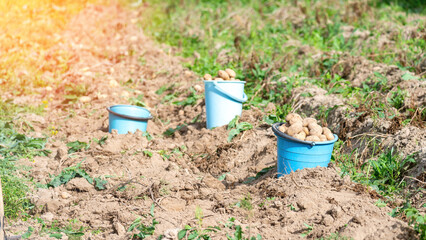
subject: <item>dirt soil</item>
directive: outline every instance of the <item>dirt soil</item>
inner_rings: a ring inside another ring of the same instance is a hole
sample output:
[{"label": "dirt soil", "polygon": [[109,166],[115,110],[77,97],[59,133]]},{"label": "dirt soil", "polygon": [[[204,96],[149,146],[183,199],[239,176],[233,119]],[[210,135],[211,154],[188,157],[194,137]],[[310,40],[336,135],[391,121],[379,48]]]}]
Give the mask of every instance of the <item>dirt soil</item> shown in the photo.
[{"label": "dirt soil", "polygon": [[[134,220],[143,215],[142,222],[148,225],[152,219],[149,215],[151,204],[155,205],[155,217],[160,223],[156,226],[154,238],[164,233],[166,239],[176,239],[177,229],[182,229],[185,225],[198,226],[195,210],[200,207],[203,212],[202,227],[219,226],[225,230],[218,232],[212,239],[224,239],[226,233],[233,235],[234,231],[223,226],[233,216],[236,224],[242,225],[246,237],[260,234],[263,239],[302,239],[307,237],[313,239],[337,233],[356,239],[415,239],[414,231],[404,222],[389,216],[390,208],[374,205],[380,198],[375,192],[340,176],[337,169],[332,166],[325,168],[305,169],[277,179],[274,174],[276,162],[276,139],[270,127],[262,123],[263,112],[256,109],[243,111],[242,121],[250,122],[255,128],[237,136],[230,144],[227,140],[228,132],[225,126],[209,130],[205,129],[205,106],[202,98],[193,106],[179,106],[163,101],[163,97],[169,92],[184,92],[178,99],[184,99],[190,86],[201,87],[200,96],[203,91],[203,84],[196,75],[182,67],[183,59],[172,55],[172,48],[156,44],[147,38],[136,24],[142,13],[113,6],[89,6],[68,24],[68,29],[61,36],[65,41],[50,51],[64,50],[71,53],[68,72],[62,76],[62,83],[50,89],[37,89],[39,94],[29,98],[19,98],[15,101],[28,102],[41,101],[41,97],[49,97],[49,104],[44,117],[29,115],[21,116],[34,125],[36,135],[44,134],[51,135],[52,128],[58,130],[57,134],[49,138],[48,147],[52,152],[49,157],[38,157],[31,161],[23,159],[21,163],[32,167],[30,174],[38,182],[45,184],[65,168],[82,162],[82,167],[90,176],[105,178],[108,182],[105,190],[98,190],[82,178],[76,178],[64,185],[54,188],[36,190],[31,198],[36,207],[32,213],[48,223],[55,221],[62,226],[69,224],[69,220],[76,219],[86,230],[82,239],[130,239],[135,231],[126,232]],[[154,118],[148,125],[148,132],[154,137],[150,141],[140,132],[122,135],[108,132],[108,114],[106,107],[118,104],[128,104],[130,99],[141,94]],[[65,103],[64,98],[67,84],[76,85],[82,84],[88,87],[89,102]],[[30,225],[36,229],[30,239],[54,239],[40,233],[40,224],[30,220],[25,222],[10,222],[6,229],[8,233],[25,232]],[[66,143],[77,140],[91,143],[90,149],[68,155]],[[186,124],[172,136],[164,136],[163,131]],[[250,179],[265,167],[271,167],[267,174],[255,180]],[[250,199],[252,211],[239,207],[244,198]],[[173,84],[173,88],[160,95],[154,92],[161,88]],[[332,104],[343,104],[344,100],[331,96]],[[102,145],[90,140],[104,137],[108,138]],[[153,152],[152,156],[143,153],[144,149]],[[223,174],[227,176],[221,181],[217,179]],[[301,99],[301,105],[306,105],[306,99]],[[356,83],[360,77],[351,76]],[[396,138],[406,133],[397,133]]]}]

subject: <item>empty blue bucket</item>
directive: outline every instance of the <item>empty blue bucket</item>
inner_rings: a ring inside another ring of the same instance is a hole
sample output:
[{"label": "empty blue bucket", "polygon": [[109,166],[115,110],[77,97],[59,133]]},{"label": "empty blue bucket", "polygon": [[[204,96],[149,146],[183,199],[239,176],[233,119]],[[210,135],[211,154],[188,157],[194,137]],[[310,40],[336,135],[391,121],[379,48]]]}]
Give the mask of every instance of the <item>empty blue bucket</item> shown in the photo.
[{"label": "empty blue bucket", "polygon": [[208,81],[204,81],[205,87],[205,98],[207,121],[207,128],[209,129],[220,126],[227,125],[236,115],[241,116],[242,110],[242,104],[247,100],[247,96],[244,92],[244,87],[245,81]]},{"label": "empty blue bucket", "polygon": [[108,107],[107,110],[109,113],[109,133],[115,128],[119,134],[126,134],[131,131],[133,133],[138,129],[144,132],[146,131],[147,127],[148,120],[152,119],[150,112],[146,109],[138,106],[128,105],[113,105],[115,106]]},{"label": "empty blue bucket", "polygon": [[334,139],[329,141],[319,142],[302,141],[283,133],[277,128],[284,123],[276,123],[271,126],[273,131],[277,137],[277,176],[279,177],[284,174],[288,174],[299,169],[308,168],[314,168],[318,166],[323,167],[327,167],[330,161],[334,145],[338,138],[334,133]]}]

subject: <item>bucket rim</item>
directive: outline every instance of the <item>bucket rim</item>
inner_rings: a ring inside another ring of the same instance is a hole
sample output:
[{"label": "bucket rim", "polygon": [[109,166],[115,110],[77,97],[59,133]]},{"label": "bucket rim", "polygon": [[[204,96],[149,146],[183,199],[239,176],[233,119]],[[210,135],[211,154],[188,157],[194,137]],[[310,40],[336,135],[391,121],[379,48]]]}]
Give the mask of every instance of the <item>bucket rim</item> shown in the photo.
[{"label": "bucket rim", "polygon": [[[145,121],[149,120],[153,118],[149,110],[145,108],[139,106],[131,105],[126,105],[122,104],[124,105],[115,105],[107,107],[106,110],[110,113],[119,117],[125,118],[127,119],[141,121]],[[147,111],[149,114],[149,116],[147,117],[137,117],[129,115],[117,113],[111,109],[115,107],[122,107],[135,108]]]},{"label": "bucket rim", "polygon": [[231,81],[225,80],[221,81],[213,80],[203,80],[203,81],[208,83],[212,82],[223,83],[243,83],[243,84],[247,82],[245,81],[240,81],[242,80],[235,81]]},{"label": "bucket rim", "polygon": [[305,141],[292,137],[280,131],[278,128],[280,126],[285,123],[280,122],[279,123],[275,123],[272,125],[272,129],[276,136],[284,138],[291,141],[299,143],[313,146],[318,145],[326,145],[335,143],[338,139],[338,136],[335,134],[333,134],[334,138],[333,140],[321,142]]}]

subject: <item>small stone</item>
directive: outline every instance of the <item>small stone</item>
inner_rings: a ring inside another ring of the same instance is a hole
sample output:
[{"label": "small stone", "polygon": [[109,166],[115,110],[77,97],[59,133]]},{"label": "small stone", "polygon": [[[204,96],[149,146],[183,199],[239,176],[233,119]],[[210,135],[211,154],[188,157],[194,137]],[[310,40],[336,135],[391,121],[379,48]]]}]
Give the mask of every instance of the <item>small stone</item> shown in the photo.
[{"label": "small stone", "polygon": [[45,90],[46,88],[46,92],[47,90],[49,92],[53,90],[53,88],[49,86],[46,86]]},{"label": "small stone", "polygon": [[193,190],[194,188],[192,184],[188,182],[187,182],[184,187],[185,190]]},{"label": "small stone", "polygon": [[47,201],[46,208],[47,206],[47,211],[52,212],[56,212],[60,207],[60,202],[57,200],[52,200],[48,202]]},{"label": "small stone", "polygon": [[279,208],[283,206],[283,203],[282,202],[277,200],[278,201],[274,201],[274,203],[275,207],[279,209]]},{"label": "small stone", "polygon": [[183,110],[179,110],[179,113],[178,111],[179,116],[184,116],[184,111]]},{"label": "small stone", "polygon": [[122,91],[121,96],[125,98],[128,98],[130,95],[130,93],[126,91]]},{"label": "small stone", "polygon": [[237,180],[237,179],[234,175],[230,174],[227,174],[225,179],[227,180],[225,181],[232,183],[232,182],[236,182]]},{"label": "small stone", "polygon": [[222,190],[226,189],[225,188],[225,185],[220,181],[214,177],[210,175],[207,175],[207,176],[203,178],[203,183],[207,185],[208,187],[217,189]]},{"label": "small stone", "polygon": [[332,224],[334,221],[333,217],[327,214],[326,213],[323,217],[322,222],[325,226],[329,226],[332,225]]},{"label": "small stone", "polygon": [[184,72],[184,73],[186,77],[191,77],[192,76],[192,72],[187,70]]},{"label": "small stone", "polygon": [[118,87],[119,85],[117,81],[113,79],[109,81],[109,86],[115,88],[113,87]]},{"label": "small stone", "polygon": [[194,85],[193,88],[198,92],[203,92],[203,89],[200,85],[196,84],[198,85]]},{"label": "small stone", "polygon": [[224,200],[224,198],[222,194],[218,193],[214,193],[214,198],[219,202],[225,201]]},{"label": "small stone", "polygon": [[47,212],[42,215],[41,216],[42,219],[48,222],[51,222],[54,218],[54,214],[50,212]]},{"label": "small stone", "polygon": [[55,157],[55,160],[60,160],[66,158],[68,153],[67,154],[67,150],[66,147],[61,147],[57,149],[57,153]]},{"label": "small stone", "polygon": [[179,228],[175,228],[173,229],[167,229],[164,233],[164,238],[162,239],[173,240],[178,238],[178,234],[180,230]]},{"label": "small stone", "polygon": [[122,236],[126,234],[126,231],[123,225],[117,221],[116,220],[113,224],[113,226],[116,232],[119,236]]},{"label": "small stone", "polygon": [[62,192],[61,194],[61,198],[63,199],[67,199],[71,197],[71,194],[70,194],[66,192]]},{"label": "small stone", "polygon": [[79,98],[79,101],[82,103],[87,103],[91,101],[91,98],[87,96],[83,96]]},{"label": "small stone", "polygon": [[101,99],[106,99],[107,97],[107,95],[106,94],[98,93],[97,96],[98,99],[103,100]]},{"label": "small stone", "polygon": [[75,178],[71,180],[65,185],[65,187],[66,189],[72,191],[88,192],[93,189],[93,187],[86,179],[82,178]]}]

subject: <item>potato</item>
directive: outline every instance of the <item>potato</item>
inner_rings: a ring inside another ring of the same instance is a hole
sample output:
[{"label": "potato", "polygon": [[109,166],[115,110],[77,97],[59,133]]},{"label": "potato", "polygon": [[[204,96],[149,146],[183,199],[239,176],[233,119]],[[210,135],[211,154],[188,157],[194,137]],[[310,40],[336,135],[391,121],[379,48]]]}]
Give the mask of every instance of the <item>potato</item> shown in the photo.
[{"label": "potato", "polygon": [[234,72],[233,70],[228,68],[228,69],[225,70],[225,71],[229,76],[231,78],[235,78],[236,76],[235,70]]},{"label": "potato", "polygon": [[297,134],[303,130],[303,127],[301,122],[296,122],[296,123],[290,126],[287,131],[288,135],[293,136]]},{"label": "potato", "polygon": [[299,116],[301,115],[294,115],[292,119],[290,119],[290,125],[292,125],[298,122],[300,122],[302,125],[303,127],[303,119]]},{"label": "potato", "polygon": [[305,140],[306,141],[316,141],[314,142],[320,141],[320,138],[318,136],[314,136],[310,135],[312,136],[307,136]]},{"label": "potato", "polygon": [[285,119],[288,123],[292,118],[297,117],[295,118],[300,118],[301,119],[300,115],[296,113],[289,113],[286,117]]},{"label": "potato", "polygon": [[320,137],[322,133],[322,129],[321,126],[317,126],[311,129],[310,130],[310,135],[312,136],[316,136]]},{"label": "potato", "polygon": [[225,80],[229,80],[230,78],[230,77],[227,72],[223,71],[224,70],[219,70],[218,72],[218,76],[223,79]]},{"label": "potato", "polygon": [[197,84],[192,87],[198,92],[203,92],[203,87]]},{"label": "potato", "polygon": [[223,79],[221,78],[216,78],[213,80],[218,81],[223,81]]},{"label": "potato", "polygon": [[277,129],[280,131],[284,133],[286,133],[287,129],[287,128],[284,124],[282,125]]},{"label": "potato", "polygon": [[285,120],[288,122],[292,119],[295,114],[294,113],[290,113],[286,116]]},{"label": "potato", "polygon": [[306,137],[306,135],[302,130],[301,132],[295,135],[294,137],[300,140],[304,141]]},{"label": "potato", "polygon": [[323,132],[321,132],[325,135],[329,133],[332,133],[330,129],[326,127],[321,128],[323,129]]},{"label": "potato", "polygon": [[317,120],[313,118],[305,118],[303,121],[303,126],[306,127],[311,123],[317,123]]},{"label": "potato", "polygon": [[320,137],[320,141],[327,141],[327,137],[324,135],[320,135],[319,139]]},{"label": "potato", "polygon": [[305,133],[307,137],[310,133],[309,134],[309,129],[307,127],[303,127],[303,130]]},{"label": "potato", "polygon": [[329,141],[334,139],[334,135],[330,132],[331,133],[325,134],[325,135],[327,139],[328,141],[329,139]]},{"label": "potato", "polygon": [[[309,123],[307,127],[308,127],[309,130],[312,130],[310,129],[321,127],[315,122],[316,123],[312,122],[310,123]],[[322,132],[322,127],[321,129],[321,134]]]},{"label": "potato", "polygon": [[210,74],[206,74],[203,76],[204,80],[212,80],[212,76]]}]

